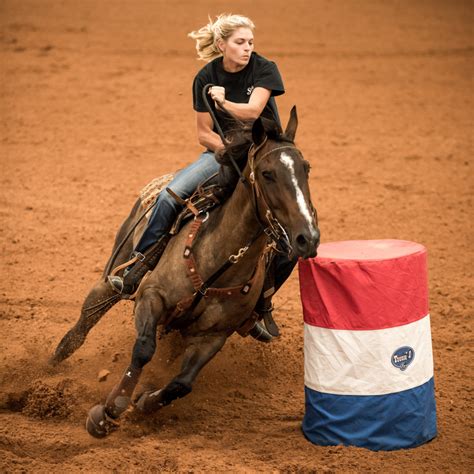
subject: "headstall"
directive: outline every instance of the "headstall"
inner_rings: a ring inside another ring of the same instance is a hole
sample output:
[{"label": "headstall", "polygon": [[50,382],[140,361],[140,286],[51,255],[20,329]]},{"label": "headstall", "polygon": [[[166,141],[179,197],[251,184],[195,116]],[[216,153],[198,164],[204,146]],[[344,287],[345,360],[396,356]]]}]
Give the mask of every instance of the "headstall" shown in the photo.
[{"label": "headstall", "polygon": [[[288,235],[284,228],[273,214],[272,210],[268,204],[255,176],[256,158],[257,153],[262,150],[267,142],[267,137],[258,146],[252,145],[249,150],[248,155],[248,162],[250,171],[248,180],[252,188],[252,201],[257,218],[261,225],[265,234],[274,241],[277,246],[283,247],[281,253],[290,253],[292,249]],[[297,149],[292,145],[283,145],[267,151],[262,155],[258,157],[259,161],[277,150],[288,149]],[[262,219],[259,209],[259,202],[264,206],[264,219]]]}]

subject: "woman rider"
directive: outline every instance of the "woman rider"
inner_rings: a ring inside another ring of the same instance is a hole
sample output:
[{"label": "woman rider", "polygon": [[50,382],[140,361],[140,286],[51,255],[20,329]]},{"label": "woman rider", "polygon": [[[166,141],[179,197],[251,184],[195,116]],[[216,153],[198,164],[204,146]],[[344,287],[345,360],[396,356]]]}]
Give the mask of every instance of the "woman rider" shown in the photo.
[{"label": "woman rider", "polygon": [[[188,198],[195,190],[199,183],[216,173],[220,166],[215,158],[215,153],[224,147],[222,140],[214,130],[212,118],[205,107],[202,97],[202,90],[208,82],[215,85],[208,91],[214,102],[214,107],[217,112],[223,107],[241,120],[254,120],[261,116],[275,121],[280,124],[279,117],[274,97],[284,93],[284,87],[277,65],[254,52],[253,22],[249,18],[239,15],[222,14],[197,31],[190,32],[189,36],[196,41],[196,47],[199,59],[209,62],[196,75],[193,85],[193,107],[196,112],[198,140],[200,144],[206,148],[197,161],[178,173],[168,186],[183,199]],[[163,251],[169,229],[182,207],[167,191],[159,195],[148,225],[133,254],[139,258],[124,274],[123,278],[116,276],[109,278],[111,284],[118,293],[130,295],[135,292],[142,278],[147,272],[155,267]],[[286,280],[294,266],[294,262],[279,258],[277,265],[276,289]],[[221,126],[225,134],[231,125],[224,114],[218,114]]]}]

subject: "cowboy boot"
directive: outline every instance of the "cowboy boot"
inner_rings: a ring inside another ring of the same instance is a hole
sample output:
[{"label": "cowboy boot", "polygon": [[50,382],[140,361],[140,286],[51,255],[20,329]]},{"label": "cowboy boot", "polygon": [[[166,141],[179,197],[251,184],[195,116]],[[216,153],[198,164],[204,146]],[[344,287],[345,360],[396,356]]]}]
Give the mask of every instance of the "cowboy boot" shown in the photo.
[{"label": "cowboy boot", "polygon": [[264,325],[258,321],[260,315],[254,310],[252,314],[237,330],[238,334],[243,337],[251,336],[258,341],[268,343],[272,341],[273,337],[266,329]]},{"label": "cowboy boot", "polygon": [[263,319],[266,329],[270,335],[277,338],[280,334],[279,328],[273,318],[272,311],[273,313],[274,305],[273,307],[271,296],[267,298],[262,298],[256,305],[255,311],[259,316],[259,320]]},{"label": "cowboy boot", "polygon": [[261,294],[260,295],[255,307],[254,312],[258,314],[258,322],[263,319],[266,329],[271,336],[276,337],[280,335],[279,329],[273,318],[272,313],[274,308],[272,302],[272,298],[275,293],[275,263],[273,259],[268,266],[267,272]]},{"label": "cowboy boot", "polygon": [[125,270],[123,277],[117,276],[108,276],[108,280],[113,289],[118,293],[125,296],[133,295],[137,290],[142,279],[148,271],[152,271],[156,266],[169,240],[170,236],[167,234],[160,238],[157,242],[147,249],[144,253],[136,252],[134,256],[137,260],[132,265]]},{"label": "cowboy boot", "polygon": [[[260,342],[268,343],[271,342],[274,337],[278,337],[280,334],[279,329],[273,319],[272,315],[273,307],[271,299],[272,298],[273,290],[270,296],[265,297],[265,293],[263,292],[259,299],[255,308],[250,318],[242,324],[242,325],[237,331],[243,338],[249,335]],[[264,324],[259,321],[263,319],[264,320]]]},{"label": "cowboy boot", "polygon": [[268,343],[272,341],[273,337],[266,329],[263,324],[258,321],[256,321],[253,327],[248,333],[248,335],[249,335],[255,339],[260,342]]},{"label": "cowboy boot", "polygon": [[[265,280],[260,296],[254,309],[254,324],[246,334],[251,336],[258,341],[268,343],[274,338],[280,335],[279,329],[273,318],[272,313],[273,309],[272,298],[275,292],[275,262],[272,257],[267,264]],[[260,322],[263,318],[264,324]]]},{"label": "cowboy boot", "polygon": [[[238,331],[243,338],[249,335],[260,342],[268,343],[271,342],[274,337],[278,337],[280,334],[279,329],[272,316],[273,305],[270,298],[258,300],[262,305],[257,304],[256,308],[254,310],[253,315]],[[263,319],[264,323],[259,321]]]}]

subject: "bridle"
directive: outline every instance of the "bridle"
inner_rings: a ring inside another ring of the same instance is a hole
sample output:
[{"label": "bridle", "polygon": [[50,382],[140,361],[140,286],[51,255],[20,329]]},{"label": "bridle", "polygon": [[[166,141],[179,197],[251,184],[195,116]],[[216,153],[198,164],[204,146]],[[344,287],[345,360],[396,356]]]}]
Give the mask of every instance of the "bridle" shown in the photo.
[{"label": "bridle", "polygon": [[[248,180],[244,177],[244,183],[250,185],[250,191],[255,214],[259,223],[262,227],[264,233],[275,243],[275,250],[288,254],[293,250],[287,232],[274,215],[272,209],[268,203],[257,179],[255,171],[257,162],[268,156],[276,151],[284,149],[296,149],[295,145],[285,145],[276,147],[269,150],[257,157],[257,154],[264,148],[268,140],[266,136],[263,141],[258,145],[252,144],[248,153],[248,166],[250,170]],[[262,207],[263,209],[263,219],[262,216]]]}]

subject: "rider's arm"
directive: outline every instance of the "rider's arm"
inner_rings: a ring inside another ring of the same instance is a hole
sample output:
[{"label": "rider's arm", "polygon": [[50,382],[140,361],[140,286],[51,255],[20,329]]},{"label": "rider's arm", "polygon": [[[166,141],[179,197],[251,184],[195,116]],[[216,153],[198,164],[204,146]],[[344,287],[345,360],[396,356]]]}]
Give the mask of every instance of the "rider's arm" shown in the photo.
[{"label": "rider's arm", "polygon": [[211,116],[206,112],[196,112],[196,117],[198,140],[200,144],[210,150],[215,152],[224,147],[223,143],[219,135],[213,131],[213,122]]},{"label": "rider's arm", "polygon": [[255,120],[260,116],[271,95],[271,91],[262,87],[257,87],[253,90],[248,103],[236,103],[225,99],[225,91],[223,87],[215,87],[217,86],[211,88],[211,96],[219,106],[223,106],[230,112],[242,120]]}]

